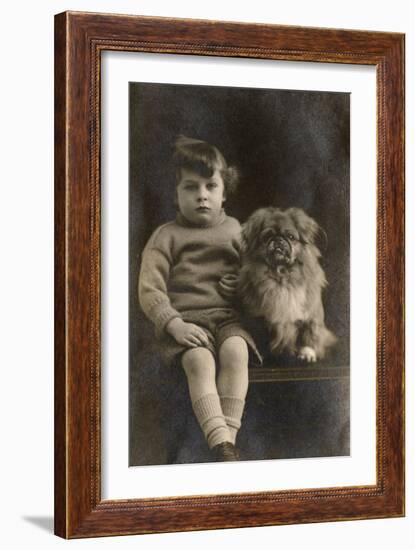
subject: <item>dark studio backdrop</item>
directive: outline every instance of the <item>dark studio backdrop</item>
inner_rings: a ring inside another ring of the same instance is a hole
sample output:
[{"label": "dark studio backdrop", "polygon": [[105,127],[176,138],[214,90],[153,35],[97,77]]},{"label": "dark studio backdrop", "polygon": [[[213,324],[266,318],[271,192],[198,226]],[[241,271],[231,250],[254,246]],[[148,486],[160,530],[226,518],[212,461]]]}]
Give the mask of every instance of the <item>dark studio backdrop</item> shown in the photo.
[{"label": "dark studio backdrop", "polygon": [[[225,201],[226,212],[243,223],[254,210],[264,206],[301,207],[318,222],[328,236],[321,240],[322,262],[329,284],[323,295],[327,325],[339,339],[328,362],[337,366],[349,366],[349,241],[350,107],[349,94],[343,93],[180,85],[130,83],[130,155],[129,232],[129,401],[130,465],[209,462],[206,444],[193,416],[183,372],[173,372],[162,365],[158,356],[153,327],[141,311],[138,303],[137,286],[142,250],[153,231],[160,225],[175,218],[175,179],[170,163],[174,139],[179,133],[205,140],[217,146],[229,164],[237,167],[240,173],[238,193]],[[245,459],[261,459],[349,455],[349,384],[347,380],[308,381],[250,386],[238,444]]]}]

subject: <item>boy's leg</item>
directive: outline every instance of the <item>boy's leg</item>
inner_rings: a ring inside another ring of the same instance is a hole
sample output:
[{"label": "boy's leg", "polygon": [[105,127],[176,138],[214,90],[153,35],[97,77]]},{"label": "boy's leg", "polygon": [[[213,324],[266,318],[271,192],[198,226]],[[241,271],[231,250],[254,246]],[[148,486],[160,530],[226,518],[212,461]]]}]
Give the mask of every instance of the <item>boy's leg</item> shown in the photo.
[{"label": "boy's leg", "polygon": [[188,383],[190,396],[194,412],[204,434],[210,449],[222,443],[231,441],[231,437],[222,410],[215,380],[216,370],[215,360],[211,352],[205,348],[200,347],[187,350],[182,357],[182,365],[186,374]]},{"label": "boy's leg", "polygon": [[217,381],[217,387],[220,399],[222,410],[231,435],[232,443],[235,443],[236,437],[241,424],[241,420],[245,404],[245,399],[248,388],[248,362],[249,356],[247,342],[240,336],[231,336],[222,343],[219,351],[220,369]]}]

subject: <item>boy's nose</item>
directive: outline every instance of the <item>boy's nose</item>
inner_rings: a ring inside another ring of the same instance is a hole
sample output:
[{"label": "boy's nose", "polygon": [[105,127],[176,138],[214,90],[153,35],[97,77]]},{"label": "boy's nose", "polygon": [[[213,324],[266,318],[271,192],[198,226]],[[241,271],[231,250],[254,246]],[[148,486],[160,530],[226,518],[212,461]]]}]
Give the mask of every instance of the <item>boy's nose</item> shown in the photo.
[{"label": "boy's nose", "polygon": [[206,189],[202,188],[199,190],[198,199],[199,200],[206,200],[207,198],[207,194]]}]

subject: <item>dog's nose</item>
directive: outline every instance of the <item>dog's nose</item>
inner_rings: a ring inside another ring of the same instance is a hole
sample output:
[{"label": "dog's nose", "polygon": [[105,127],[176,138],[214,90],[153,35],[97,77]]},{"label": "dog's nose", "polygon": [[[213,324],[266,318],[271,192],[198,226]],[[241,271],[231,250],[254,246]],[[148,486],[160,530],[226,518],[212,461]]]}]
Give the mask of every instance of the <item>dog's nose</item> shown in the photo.
[{"label": "dog's nose", "polygon": [[281,236],[278,236],[275,241],[276,245],[276,246],[291,249],[291,245],[289,241],[285,238]]},{"label": "dog's nose", "polygon": [[291,250],[291,244],[286,239],[281,236],[277,236],[269,242],[268,246],[268,250],[272,253],[276,252],[289,253]]}]

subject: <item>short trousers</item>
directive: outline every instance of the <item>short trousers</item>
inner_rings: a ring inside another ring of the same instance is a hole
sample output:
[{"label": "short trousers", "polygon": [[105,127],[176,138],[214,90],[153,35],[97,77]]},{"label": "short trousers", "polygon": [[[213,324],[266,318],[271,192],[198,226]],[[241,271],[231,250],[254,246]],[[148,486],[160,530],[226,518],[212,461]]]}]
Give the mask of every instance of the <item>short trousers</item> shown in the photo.
[{"label": "short trousers", "polygon": [[[232,336],[240,336],[247,342],[250,358],[250,362],[257,366],[262,364],[262,358],[252,337],[249,332],[245,329],[236,311],[230,308],[216,309],[198,310],[193,310],[181,312],[182,319],[186,322],[192,323],[197,325],[204,330],[208,337],[209,343],[206,348],[210,350],[216,359],[221,346],[226,339]],[[166,365],[172,366],[181,365],[181,355],[190,348],[176,342],[167,332],[163,331],[162,333],[156,335],[158,340],[160,353],[163,361]]]}]

